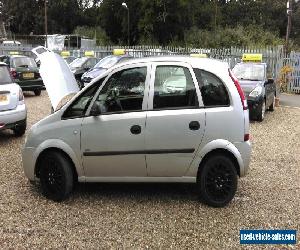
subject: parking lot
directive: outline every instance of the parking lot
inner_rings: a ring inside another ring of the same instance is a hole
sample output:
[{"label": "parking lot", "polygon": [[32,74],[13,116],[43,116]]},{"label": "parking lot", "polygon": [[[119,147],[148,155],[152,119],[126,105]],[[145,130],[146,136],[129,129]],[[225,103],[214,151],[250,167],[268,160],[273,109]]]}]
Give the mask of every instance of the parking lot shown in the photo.
[{"label": "parking lot", "polygon": [[[1,248],[103,248],[191,248],[228,249],[239,248],[239,229],[296,229],[298,233],[298,247],[300,247],[299,241],[300,219],[299,213],[300,197],[300,109],[286,108],[277,108],[274,113],[267,113],[264,122],[251,122],[251,133],[253,149],[249,175],[239,181],[238,191],[233,201],[225,208],[211,208],[199,202],[194,185],[186,184],[79,184],[67,202],[57,203],[48,200],[43,197],[37,187],[31,185],[24,176],[21,161],[21,149],[26,137],[17,138],[9,131],[0,132],[0,156],[1,160],[0,177],[0,244]],[[38,97],[25,92],[25,99],[28,110],[28,128],[36,122],[50,113],[50,104],[45,91]]]}]

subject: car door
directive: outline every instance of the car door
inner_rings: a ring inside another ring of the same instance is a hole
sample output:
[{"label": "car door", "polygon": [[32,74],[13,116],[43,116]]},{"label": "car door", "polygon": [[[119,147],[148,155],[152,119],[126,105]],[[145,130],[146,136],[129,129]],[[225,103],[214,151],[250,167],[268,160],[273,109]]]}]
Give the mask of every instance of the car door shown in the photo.
[{"label": "car door", "polygon": [[81,131],[81,145],[84,169],[86,177],[147,177],[145,157],[145,133],[146,111],[147,98],[149,90],[149,77],[150,67],[145,64],[136,64],[133,66],[122,67],[110,74],[97,95],[94,101],[93,105],[98,105],[102,113],[98,116],[87,116],[83,121]]},{"label": "car door", "polygon": [[205,110],[198,107],[200,102],[202,103],[201,97],[199,100],[200,92],[195,77],[194,73],[190,65],[183,63],[161,63],[153,64],[151,76],[151,84],[146,124],[146,157],[148,176],[173,177],[184,176],[190,165],[201,142],[205,128]]}]

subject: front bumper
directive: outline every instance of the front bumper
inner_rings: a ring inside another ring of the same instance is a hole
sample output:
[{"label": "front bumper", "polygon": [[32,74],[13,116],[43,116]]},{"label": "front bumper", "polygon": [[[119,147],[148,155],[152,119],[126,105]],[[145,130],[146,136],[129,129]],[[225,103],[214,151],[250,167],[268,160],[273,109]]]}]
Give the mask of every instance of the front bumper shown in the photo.
[{"label": "front bumper", "polygon": [[22,105],[18,105],[16,109],[12,110],[4,111],[0,111],[0,130],[11,128],[15,127],[16,125],[20,125],[26,122],[27,112],[27,110],[25,104],[20,104]]},{"label": "front bumper", "polygon": [[35,179],[35,172],[34,174],[35,168],[35,162],[36,160],[34,156],[35,154],[35,148],[31,147],[24,147],[22,153],[22,158],[23,168],[25,175],[29,180],[34,181]]},{"label": "front bumper", "polygon": [[258,98],[253,98],[253,99],[248,98],[247,102],[249,110],[249,114],[251,118],[256,117],[258,116],[261,111],[262,107],[262,106],[264,99],[263,97],[256,97]]}]

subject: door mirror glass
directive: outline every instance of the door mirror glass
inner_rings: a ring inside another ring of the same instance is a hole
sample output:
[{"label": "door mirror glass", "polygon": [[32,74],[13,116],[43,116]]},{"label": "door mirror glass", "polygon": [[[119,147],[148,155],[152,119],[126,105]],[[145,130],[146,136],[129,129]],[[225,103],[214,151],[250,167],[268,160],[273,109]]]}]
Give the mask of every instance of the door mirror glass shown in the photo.
[{"label": "door mirror glass", "polygon": [[94,102],[94,103],[91,108],[90,113],[91,116],[99,116],[101,113],[101,109],[98,103],[99,102]]}]

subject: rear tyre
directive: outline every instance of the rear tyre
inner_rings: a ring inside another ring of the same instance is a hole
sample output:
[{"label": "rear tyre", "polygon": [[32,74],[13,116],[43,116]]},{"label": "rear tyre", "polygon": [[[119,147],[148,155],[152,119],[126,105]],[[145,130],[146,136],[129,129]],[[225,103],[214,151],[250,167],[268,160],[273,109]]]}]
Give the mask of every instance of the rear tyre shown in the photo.
[{"label": "rear tyre", "polygon": [[273,112],[275,109],[275,95],[272,102],[272,103],[269,107],[269,111]]},{"label": "rear tyre", "polygon": [[41,90],[39,89],[35,90],[34,89],[34,93],[36,96],[40,96],[41,94]]},{"label": "rear tyre", "polygon": [[236,192],[237,188],[237,172],[234,164],[230,158],[222,154],[218,153],[211,156],[201,165],[198,173],[197,180],[197,184],[199,189],[200,197],[207,205],[215,207],[223,207],[227,205],[233,198]]},{"label": "rear tyre", "polygon": [[59,152],[54,151],[50,151],[41,159],[40,164],[42,164],[40,167],[40,180],[42,192],[45,197],[54,201],[61,201],[67,199],[73,189],[74,176],[71,163],[64,155]]},{"label": "rear tyre", "polygon": [[17,125],[16,126],[13,130],[13,131],[15,135],[15,136],[20,137],[24,135],[26,130],[26,127],[27,125],[25,121],[24,123]]},{"label": "rear tyre", "polygon": [[258,113],[257,118],[258,121],[262,122],[264,119],[265,118],[266,104],[265,100],[262,102],[261,109]]}]

